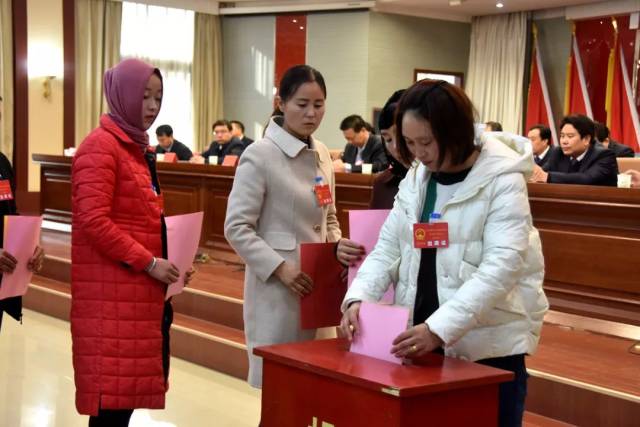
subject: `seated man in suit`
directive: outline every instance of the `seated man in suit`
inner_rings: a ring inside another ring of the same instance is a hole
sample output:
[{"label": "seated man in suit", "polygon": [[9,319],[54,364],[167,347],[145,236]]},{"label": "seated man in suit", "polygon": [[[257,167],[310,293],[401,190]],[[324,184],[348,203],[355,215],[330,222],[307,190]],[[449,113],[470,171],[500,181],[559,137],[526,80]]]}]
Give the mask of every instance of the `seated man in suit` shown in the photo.
[{"label": "seated man in suit", "polygon": [[485,131],[488,132],[502,132],[503,130],[501,123],[493,121],[490,121],[485,124]]},{"label": "seated man in suit", "polygon": [[253,142],[255,141],[245,136],[244,131],[245,133],[245,128],[243,123],[237,120],[231,120],[232,130],[232,136],[242,141],[245,148]]},{"label": "seated man in suit", "polygon": [[551,130],[547,127],[541,124],[539,124],[531,127],[527,135],[532,144],[534,159],[535,163],[543,168],[550,158],[551,146]]},{"label": "seated man in suit", "polygon": [[596,125],[596,138],[601,145],[605,148],[607,148],[615,153],[616,157],[634,157],[635,154],[632,148],[625,145],[617,142],[610,139],[610,132],[608,128],[605,124],[597,122]]},{"label": "seated man in suit", "polygon": [[214,123],[212,127],[214,135],[214,140],[206,151],[201,154],[204,159],[205,163],[209,163],[209,156],[217,156],[217,164],[219,165],[223,163],[225,156],[230,155],[234,155],[240,157],[244,150],[245,146],[240,140],[232,136],[232,126],[230,122],[226,120],[219,120]]},{"label": "seated man in suit", "polygon": [[170,125],[161,125],[156,130],[156,134],[158,145],[156,148],[156,154],[175,153],[178,160],[187,161],[191,159],[193,155],[190,149],[184,144],[179,141],[174,139],[173,134],[173,130]]},{"label": "seated man in suit", "polygon": [[346,140],[348,141],[341,159],[334,161],[334,168],[336,172],[345,172],[362,173],[362,164],[372,164],[372,172],[376,173],[387,169],[389,164],[385,152],[382,140],[380,136],[376,135],[370,131],[367,124],[361,116],[356,115],[352,115],[345,118],[341,123],[340,127]]},{"label": "seated man in suit", "polygon": [[618,166],[613,152],[595,144],[595,126],[593,121],[584,115],[570,115],[563,119],[560,126],[560,147],[553,148],[548,161],[544,168],[536,165],[531,180],[535,182],[612,186],[617,186]]}]

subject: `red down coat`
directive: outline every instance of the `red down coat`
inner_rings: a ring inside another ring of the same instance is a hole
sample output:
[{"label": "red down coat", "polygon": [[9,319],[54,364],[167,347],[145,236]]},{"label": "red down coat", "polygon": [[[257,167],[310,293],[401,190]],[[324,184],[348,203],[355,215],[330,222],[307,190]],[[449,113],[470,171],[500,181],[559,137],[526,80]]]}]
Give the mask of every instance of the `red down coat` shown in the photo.
[{"label": "red down coat", "polygon": [[80,414],[97,415],[99,408],[107,409],[164,408],[167,387],[162,364],[162,321],[166,286],[148,276],[143,270],[155,257],[162,257],[161,207],[154,191],[148,166],[140,148],[106,115],[101,118],[100,125],[83,142],[73,160],[72,167],[72,288],[71,325],[76,392],[76,407]]}]

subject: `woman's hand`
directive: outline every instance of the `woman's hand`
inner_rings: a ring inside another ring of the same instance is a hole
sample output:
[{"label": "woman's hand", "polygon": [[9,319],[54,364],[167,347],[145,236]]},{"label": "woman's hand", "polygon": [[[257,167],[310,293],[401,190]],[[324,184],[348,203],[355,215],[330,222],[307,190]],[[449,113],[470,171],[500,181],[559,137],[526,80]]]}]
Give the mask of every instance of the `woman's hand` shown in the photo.
[{"label": "woman's hand", "polygon": [[358,321],[361,302],[352,302],[343,315],[340,326],[340,331],[342,336],[347,338],[350,341],[352,341],[354,335],[360,332],[359,322]]},{"label": "woman's hand", "polygon": [[422,323],[409,329],[398,336],[393,342],[393,346],[391,352],[395,357],[402,358],[409,357],[409,358],[421,356],[441,346],[443,342],[439,337],[431,332],[426,323]]},{"label": "woman's hand", "polygon": [[189,271],[188,270],[185,274],[184,281],[184,286],[188,286],[192,279],[194,274],[196,273],[196,269],[192,266]]},{"label": "woman's hand", "polygon": [[0,249],[0,271],[3,273],[13,273],[17,265],[17,259],[11,254],[4,250]]},{"label": "woman's hand", "polygon": [[301,297],[310,294],[313,289],[313,283],[311,278],[306,274],[289,263],[285,261],[278,267],[274,273],[275,276],[290,290]]},{"label": "woman's hand", "polygon": [[157,258],[155,266],[151,270],[147,271],[150,276],[159,281],[166,284],[171,284],[179,281],[180,273],[177,267],[167,260],[161,258]]},{"label": "woman's hand", "polygon": [[348,239],[341,239],[338,243],[336,256],[338,261],[345,266],[354,266],[357,261],[361,261],[365,253],[365,247],[355,242]]},{"label": "woman's hand", "polygon": [[44,257],[44,250],[39,246],[37,246],[32,257],[31,258],[28,263],[28,268],[30,272],[38,273],[41,269],[43,265]]}]

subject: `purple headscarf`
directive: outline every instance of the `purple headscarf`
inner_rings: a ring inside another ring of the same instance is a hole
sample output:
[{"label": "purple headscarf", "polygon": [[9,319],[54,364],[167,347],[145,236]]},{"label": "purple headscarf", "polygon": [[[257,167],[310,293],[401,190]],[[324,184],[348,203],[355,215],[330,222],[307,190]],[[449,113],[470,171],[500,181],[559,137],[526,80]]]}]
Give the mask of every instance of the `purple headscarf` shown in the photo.
[{"label": "purple headscarf", "polygon": [[106,71],[104,77],[104,86],[105,96],[110,109],[109,116],[130,138],[144,150],[149,146],[149,138],[143,123],[143,116],[142,109],[145,89],[151,76],[156,73],[162,82],[162,77],[158,69],[142,61],[135,59],[126,59],[114,67]]}]

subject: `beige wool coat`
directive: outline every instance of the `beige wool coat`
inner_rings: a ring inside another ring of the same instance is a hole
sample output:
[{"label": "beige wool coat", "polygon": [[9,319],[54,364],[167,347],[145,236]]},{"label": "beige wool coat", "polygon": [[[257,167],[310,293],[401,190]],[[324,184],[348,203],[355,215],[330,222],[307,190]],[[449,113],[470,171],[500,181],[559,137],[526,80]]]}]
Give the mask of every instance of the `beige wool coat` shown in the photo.
[{"label": "beige wool coat", "polygon": [[249,383],[255,387],[262,387],[262,360],[252,354],[254,347],[311,339],[315,337],[317,330],[300,330],[300,298],[282,284],[273,274],[277,267],[284,261],[300,266],[299,251],[300,243],[337,242],[341,236],[334,203],[324,207],[318,206],[313,189],[316,177],[322,177],[325,184],[329,184],[335,201],[335,181],[332,163],[328,149],[319,141],[311,139],[310,147],[281,128],[282,116],[271,119],[263,139],[250,145],[241,156],[228,202],[225,225],[225,237],[246,264],[244,302],[244,327],[250,362]]}]

